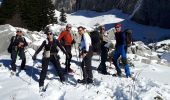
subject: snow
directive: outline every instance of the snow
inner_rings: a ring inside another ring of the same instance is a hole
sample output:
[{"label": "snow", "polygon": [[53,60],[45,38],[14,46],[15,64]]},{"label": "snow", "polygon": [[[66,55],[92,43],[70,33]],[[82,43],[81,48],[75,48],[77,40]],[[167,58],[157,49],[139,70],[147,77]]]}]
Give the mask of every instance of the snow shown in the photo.
[{"label": "snow", "polygon": [[[65,75],[66,81],[63,85],[59,80],[59,78],[52,64],[50,63],[45,81],[45,85],[47,89],[43,96],[40,96],[38,82],[41,69],[42,52],[38,53],[36,62],[33,62],[32,57],[35,51],[31,48],[27,48],[25,52],[27,61],[26,63],[27,71],[18,71],[21,61],[18,57],[17,60],[17,75],[10,78],[10,64],[11,60],[10,55],[0,55],[0,91],[4,91],[0,93],[1,100],[49,100],[68,100],[72,99],[77,100],[155,100],[155,98],[161,98],[164,100],[168,100],[170,97],[170,83],[169,79],[170,73],[170,66],[162,65],[156,60],[152,60],[148,64],[142,61],[144,59],[148,59],[146,56],[156,56],[158,52],[152,52],[152,54],[145,53],[144,57],[134,54],[128,54],[128,58],[131,59],[135,66],[136,67],[131,67],[132,76],[136,79],[134,81],[130,78],[113,77],[112,75],[102,75],[96,70],[100,63],[99,58],[99,56],[95,55],[93,56],[92,61],[94,85],[87,85],[77,84],[76,81],[78,79],[82,79],[82,71],[80,67],[79,63],[82,59],[77,59],[76,50],[72,49],[73,56],[71,64],[71,68],[74,69],[75,73],[67,75]],[[107,30],[112,30],[113,24],[122,21],[123,25],[125,28],[129,27],[133,29],[134,33],[135,39],[143,40],[143,37],[148,36],[148,33],[154,33],[152,38],[160,37],[169,34],[170,30],[161,28],[141,25],[133,22],[129,20],[127,15],[122,13],[117,10],[113,10],[103,13],[99,13],[91,11],[79,11],[68,15],[68,23],[73,23],[73,31],[77,31],[76,27],[80,25],[87,27],[87,30],[92,30],[96,24],[106,24]],[[30,35],[34,38],[34,42],[29,38],[26,40],[37,46],[39,46],[46,37],[39,33],[35,33]],[[50,29],[55,33],[59,33],[61,29],[66,26],[55,25],[50,25]],[[65,69],[64,61],[65,63],[65,55],[59,51],[61,67]],[[161,61],[164,62],[164,60],[170,61],[170,53],[167,52],[161,56]],[[114,66],[107,62],[108,70],[109,73],[112,74],[116,73]],[[57,17],[59,15],[58,11],[55,12]],[[9,28],[15,32],[15,28]],[[146,45],[142,45],[147,49],[148,48]],[[166,44],[169,40],[165,41]],[[23,31],[27,33],[27,30]],[[124,72],[124,69],[121,70]]]},{"label": "snow", "polygon": [[[66,83],[64,84],[61,83],[58,76],[55,76],[55,72],[52,65],[50,64],[45,82],[45,86],[48,84],[47,90],[42,98],[40,95],[38,87],[38,81],[41,68],[38,68],[38,66],[41,66],[41,62],[38,61],[34,66],[30,54],[33,55],[35,51],[33,49],[29,48],[26,53],[27,61],[26,66],[27,64],[27,71],[22,71],[16,76],[10,78],[10,73],[9,69],[10,63],[10,56],[8,55],[0,56],[0,65],[1,63],[0,72],[0,91],[4,92],[0,94],[1,100],[8,100],[14,98],[14,100],[28,100],[32,99],[41,100],[69,100],[70,98],[76,100],[128,100],[132,98],[135,100],[141,100],[139,99],[148,100],[154,100],[154,97],[159,96],[165,100],[170,98],[170,83],[168,78],[169,74],[170,67],[156,64],[145,64],[139,61],[134,61],[135,67],[130,69],[134,73],[133,76],[137,78],[134,82],[131,78],[124,78],[114,77],[110,75],[103,75],[97,72],[96,68],[97,68],[100,62],[95,59],[98,59],[98,56],[94,56],[92,62],[93,69],[94,81],[95,86],[91,85],[87,85],[77,84],[76,86],[76,80],[81,78],[81,73],[80,66],[75,63],[76,59],[75,50],[72,50],[73,56],[73,61],[71,64],[71,68],[75,70],[75,74],[66,75]],[[61,59],[61,63],[65,61],[65,57],[62,52],[59,52]],[[112,66],[108,68],[108,71],[113,74],[115,71],[113,64]],[[21,62],[20,60],[17,60],[17,66],[19,66]],[[133,58],[135,57],[132,54],[127,56]],[[41,52],[38,56],[38,59],[41,59]],[[61,67],[64,67],[63,63]],[[33,73],[31,78],[31,72]],[[137,57],[140,58],[140,56]]]}]

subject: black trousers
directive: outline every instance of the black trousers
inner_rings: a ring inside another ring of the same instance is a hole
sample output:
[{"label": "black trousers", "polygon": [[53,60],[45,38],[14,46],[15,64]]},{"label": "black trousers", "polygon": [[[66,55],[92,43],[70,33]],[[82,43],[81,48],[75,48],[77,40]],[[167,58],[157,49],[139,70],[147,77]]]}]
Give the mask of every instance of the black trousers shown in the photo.
[{"label": "black trousers", "polygon": [[71,49],[71,45],[64,45],[64,47],[69,56],[69,58],[66,58],[65,64],[66,66],[66,68],[70,68],[70,65],[72,64],[70,64],[72,56]]},{"label": "black trousers", "polygon": [[104,73],[107,72],[106,67],[107,67],[106,64],[107,59],[108,55],[108,48],[103,45],[101,47],[101,62],[99,66],[99,70]]},{"label": "black trousers", "polygon": [[88,79],[93,79],[92,68],[91,63],[93,54],[92,47],[91,48],[90,46],[89,51],[87,54],[83,59],[81,65],[83,73],[83,78],[85,79],[90,78]]},{"label": "black trousers", "polygon": [[16,71],[16,63],[15,65],[17,58],[17,54],[19,56],[22,61],[21,66],[20,68],[23,69],[25,68],[26,60],[24,49],[19,49],[17,50],[13,49],[11,55],[12,63],[11,61],[12,70],[15,71]]},{"label": "black trousers", "polygon": [[40,74],[39,85],[40,86],[44,86],[44,80],[45,80],[48,68],[48,66],[49,62],[50,62],[54,65],[55,69],[57,72],[61,80],[61,78],[64,78],[64,74],[63,74],[59,60],[59,56],[57,55],[54,55],[50,56],[50,58],[43,58],[42,61],[42,69]]}]

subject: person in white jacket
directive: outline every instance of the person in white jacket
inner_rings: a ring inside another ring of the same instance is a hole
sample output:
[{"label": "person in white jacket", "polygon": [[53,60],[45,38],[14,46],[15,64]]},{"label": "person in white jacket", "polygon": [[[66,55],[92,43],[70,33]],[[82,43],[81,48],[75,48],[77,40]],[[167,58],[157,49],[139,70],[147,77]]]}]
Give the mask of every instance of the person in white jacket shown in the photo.
[{"label": "person in white jacket", "polygon": [[93,83],[93,79],[92,70],[91,62],[93,54],[92,47],[91,39],[88,33],[84,31],[86,30],[84,30],[85,28],[81,26],[79,28],[78,26],[78,31],[81,37],[80,48],[81,53],[80,51],[80,57],[82,57],[81,67],[83,71],[83,78],[82,80],[78,79],[78,83],[87,84]]}]

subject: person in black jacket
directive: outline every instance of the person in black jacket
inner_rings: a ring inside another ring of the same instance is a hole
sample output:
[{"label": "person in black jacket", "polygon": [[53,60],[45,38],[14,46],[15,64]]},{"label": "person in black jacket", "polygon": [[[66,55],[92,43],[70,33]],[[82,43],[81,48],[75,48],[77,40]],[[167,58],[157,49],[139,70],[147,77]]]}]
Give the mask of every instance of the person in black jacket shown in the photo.
[{"label": "person in black jacket", "polygon": [[11,63],[12,69],[12,73],[10,74],[16,74],[16,63],[15,65],[17,58],[17,54],[19,56],[22,61],[20,69],[23,70],[25,70],[26,59],[24,49],[27,45],[28,47],[28,44],[23,36],[22,30],[18,29],[17,28],[16,35],[17,36],[13,36],[11,39],[11,43],[10,44],[12,48],[11,52],[11,56],[12,62]]},{"label": "person in black jacket", "polygon": [[53,62],[52,63],[55,67],[56,71],[57,71],[60,78],[61,83],[62,82],[65,81],[64,74],[63,74],[59,60],[60,59],[58,54],[58,50],[57,47],[59,47],[66,55],[67,58],[68,54],[67,55],[66,51],[61,45],[58,40],[53,38],[53,36],[52,32],[48,31],[46,32],[47,36],[47,40],[44,40],[40,47],[39,48],[35,53],[33,57],[33,60],[37,60],[36,59],[37,54],[43,49],[44,46],[44,49],[42,61],[42,69],[40,75],[39,83],[40,91],[43,91],[44,89],[44,81],[47,73],[48,67],[49,62]]}]

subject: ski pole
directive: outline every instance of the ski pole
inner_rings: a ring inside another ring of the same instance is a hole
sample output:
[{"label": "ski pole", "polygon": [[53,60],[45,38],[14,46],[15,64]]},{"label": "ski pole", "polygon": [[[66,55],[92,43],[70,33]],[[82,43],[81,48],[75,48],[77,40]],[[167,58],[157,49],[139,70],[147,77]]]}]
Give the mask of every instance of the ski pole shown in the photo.
[{"label": "ski pole", "polygon": [[74,44],[75,50],[77,60],[78,62],[78,55],[76,49],[76,44]]}]

